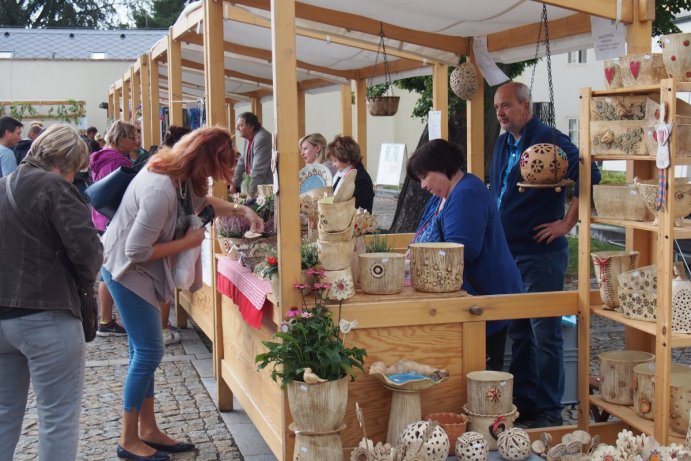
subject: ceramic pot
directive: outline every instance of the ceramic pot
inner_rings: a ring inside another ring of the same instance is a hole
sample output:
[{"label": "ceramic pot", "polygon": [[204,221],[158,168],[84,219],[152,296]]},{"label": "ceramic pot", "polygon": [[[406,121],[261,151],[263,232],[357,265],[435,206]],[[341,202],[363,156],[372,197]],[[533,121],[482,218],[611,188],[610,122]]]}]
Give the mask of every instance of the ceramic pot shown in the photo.
[{"label": "ceramic pot", "polygon": [[453,92],[460,98],[466,100],[471,99],[477,90],[478,81],[474,66],[471,63],[467,62],[461,64],[451,73],[449,85]]},{"label": "ceramic pot", "polygon": [[664,65],[668,75],[676,80],[680,82],[691,82],[691,33],[680,33],[676,34],[666,35],[661,37],[662,53]]},{"label": "ceramic pot", "polygon": [[318,200],[319,222],[319,227],[322,232],[340,232],[349,228],[352,222],[355,211],[354,205],[356,201],[354,197],[347,201],[343,202],[334,202],[332,197],[325,197]]},{"label": "ceramic pot", "polygon": [[629,87],[653,85],[658,85],[662,79],[667,77],[661,53],[643,53],[641,54],[629,54],[621,56],[619,60],[619,65],[621,73],[623,87]]},{"label": "ceramic pot", "polygon": [[294,381],[288,384],[288,402],[296,430],[314,433],[324,433],[339,430],[343,423],[345,415],[348,397],[348,381],[351,379],[347,376],[337,380],[314,384],[309,384],[302,382]]},{"label": "ceramic pot", "polygon": [[[444,461],[448,458],[449,452],[449,440],[447,435],[440,426],[436,426],[431,435],[423,444],[423,452],[426,454],[429,461]],[[400,435],[400,446],[411,447],[415,444],[423,440],[424,433],[429,425],[433,423],[429,421],[419,421],[406,426]]]},{"label": "ceramic pot", "polygon": [[424,419],[433,421],[441,426],[447,434],[450,444],[449,455],[451,456],[455,455],[455,442],[461,434],[465,433],[468,421],[468,418],[463,414],[447,412],[441,413],[432,413],[424,417]]},{"label": "ceramic pot", "polygon": [[405,258],[403,254],[395,253],[365,253],[359,255],[359,278],[360,286],[363,292],[369,294],[394,294],[402,291],[404,280],[404,267]]},{"label": "ceramic pot", "polygon": [[424,292],[452,292],[460,290],[463,280],[463,255],[464,245],[455,243],[416,243],[410,245],[410,261],[411,283],[416,290]]},{"label": "ceramic pot", "polygon": [[592,252],[591,256],[600,290],[600,294],[603,302],[607,308],[613,309],[619,305],[618,291],[619,287],[618,276],[620,273],[632,270],[636,268],[640,252],[636,251],[606,251],[593,253]]},{"label": "ceramic pot", "polygon": [[318,240],[317,242],[317,246],[320,264],[324,270],[331,271],[341,270],[350,267],[354,245],[352,239],[351,240],[340,242],[329,242]]},{"label": "ceramic pot", "polygon": [[545,143],[540,143],[528,147],[521,155],[519,162],[521,174],[525,182],[529,184],[558,184],[565,176],[568,166],[568,160],[565,152],[559,147],[553,144]]},{"label": "ceramic pot", "polygon": [[623,405],[633,405],[633,368],[637,365],[641,363],[653,362],[655,357],[653,354],[641,351],[623,350],[610,351],[599,354],[600,362],[600,374],[601,380],[600,393],[605,401],[616,404]]},{"label": "ceramic pot", "polygon": [[352,271],[350,267],[346,267],[345,269],[333,271],[325,271],[321,281],[323,283],[329,283],[333,286],[328,290],[327,299],[336,300],[341,300],[351,298],[355,293],[355,289]]},{"label": "ceramic pot", "polygon": [[525,430],[518,428],[509,428],[499,434],[497,442],[497,449],[502,459],[506,460],[521,461],[526,459],[530,455],[531,449],[531,443],[529,435]]},{"label": "ceramic pot", "polygon": [[472,412],[467,405],[463,407],[465,413],[470,419],[468,427],[470,431],[473,431],[481,434],[487,443],[489,450],[496,450],[498,437],[500,433],[513,427],[513,423],[518,416],[518,412],[516,406],[512,404],[512,409],[509,413],[495,415],[479,414]]},{"label": "ceramic pot", "polygon": [[685,434],[690,423],[689,419],[691,408],[691,369],[687,368],[685,373],[672,374],[670,382],[670,417],[669,422],[671,430],[681,436]]},{"label": "ceramic pot", "polygon": [[466,432],[457,438],[455,445],[456,454],[459,461],[483,461],[487,460],[489,449],[487,441],[484,439],[483,435],[477,432]]}]

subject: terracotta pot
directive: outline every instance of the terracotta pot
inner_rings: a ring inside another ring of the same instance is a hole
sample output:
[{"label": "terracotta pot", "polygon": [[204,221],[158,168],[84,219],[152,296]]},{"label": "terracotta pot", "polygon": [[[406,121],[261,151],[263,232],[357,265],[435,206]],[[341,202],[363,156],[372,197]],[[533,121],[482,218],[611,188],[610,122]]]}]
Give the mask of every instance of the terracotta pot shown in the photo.
[{"label": "terracotta pot", "polygon": [[691,82],[691,33],[680,33],[663,36],[661,38],[661,43],[663,51],[663,60],[666,71],[669,76],[680,82]]},{"label": "terracotta pot", "polygon": [[455,455],[455,447],[457,438],[466,431],[468,420],[467,416],[458,413],[445,412],[441,413],[431,413],[424,417],[425,420],[430,420],[435,422],[444,429],[448,437],[450,445],[449,454],[451,456]]}]

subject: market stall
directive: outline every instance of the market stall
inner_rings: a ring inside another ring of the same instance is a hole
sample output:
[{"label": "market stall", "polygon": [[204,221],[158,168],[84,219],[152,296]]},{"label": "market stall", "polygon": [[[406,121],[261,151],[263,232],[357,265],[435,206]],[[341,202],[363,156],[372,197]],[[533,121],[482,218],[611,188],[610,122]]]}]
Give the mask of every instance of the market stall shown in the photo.
[{"label": "market stall", "polygon": [[[231,410],[234,394],[279,459],[290,459],[294,440],[285,392],[269,378],[269,370],[257,371],[254,358],[277,330],[289,307],[300,303],[299,293],[291,285],[300,278],[300,232],[297,176],[300,165],[295,146],[304,129],[304,91],[327,86],[342,92],[343,133],[350,133],[350,88],[354,88],[356,138],[362,144],[366,139],[366,78],[385,75],[384,65],[372,66],[381,32],[386,36],[394,78],[425,73],[434,75],[434,109],[441,111],[442,138],[446,136],[448,65],[457,65],[459,55],[510,62],[533,57],[542,4],[528,1],[513,5],[437,0],[417,5],[402,5],[394,1],[336,7],[326,0],[309,2],[250,0],[226,2],[208,0],[189,6],[170,31],[169,40],[154,47],[149,58],[160,78],[150,78],[151,92],[169,105],[171,118],[179,123],[181,100],[204,97],[207,123],[232,126],[235,100],[255,102],[270,92],[273,97],[275,124],[275,149],[279,158],[277,200],[279,281],[278,293],[269,294],[266,286],[246,280],[249,276],[219,254],[213,235],[207,244],[215,247],[208,253],[211,281],[200,293],[179,295],[180,318],[187,312],[213,340],[221,410]],[[589,324],[589,303],[599,304],[599,295],[583,285],[578,292],[472,297],[453,294],[427,294],[408,288],[396,295],[357,295],[346,302],[342,310],[360,323],[348,340],[368,350],[368,364],[378,360],[389,363],[404,357],[449,370],[449,380],[422,394],[423,413],[460,410],[466,400],[465,373],[485,368],[484,331],[486,321],[522,317],[541,317],[577,314],[580,326]],[[553,54],[591,46],[590,15],[618,19],[627,24],[629,51],[649,51],[653,1],[623,1],[618,11],[615,2],[594,2],[580,6],[565,0],[555,0],[548,3]],[[356,400],[367,411],[369,435],[377,441],[385,436],[392,395],[372,376],[360,376],[350,384],[346,428],[342,433],[344,446],[353,446],[360,436],[352,406]],[[468,171],[484,177],[484,142],[483,129],[483,93],[480,88],[468,102]],[[587,418],[588,387],[579,382],[579,426],[610,439],[627,421],[592,425]],[[128,117],[131,73],[110,89],[115,108],[123,97],[123,117]],[[579,376],[588,376],[588,349],[579,349]],[[486,34],[486,55],[471,38]],[[630,245],[647,246],[644,235],[632,235]],[[410,236],[400,236],[394,246],[403,251]],[[225,197],[225,184],[214,184],[214,195]],[[579,343],[588,344],[587,328],[579,328]],[[583,244],[581,258],[588,260],[588,244]],[[154,116],[144,130],[155,128]]]}]

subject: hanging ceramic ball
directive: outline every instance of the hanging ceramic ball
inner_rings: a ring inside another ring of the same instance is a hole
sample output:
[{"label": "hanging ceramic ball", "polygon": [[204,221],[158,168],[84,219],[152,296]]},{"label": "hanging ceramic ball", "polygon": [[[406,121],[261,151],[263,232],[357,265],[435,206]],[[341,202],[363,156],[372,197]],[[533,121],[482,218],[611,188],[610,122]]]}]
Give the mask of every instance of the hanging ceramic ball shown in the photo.
[{"label": "hanging ceramic ball", "polygon": [[472,98],[476,91],[477,90],[478,82],[474,67],[471,63],[466,62],[455,68],[450,77],[450,86],[453,92],[460,98],[466,100]]},{"label": "hanging ceramic ball", "polygon": [[520,161],[520,171],[526,183],[531,184],[556,184],[560,183],[566,174],[568,166],[568,159],[565,152],[557,145],[546,143],[541,143],[530,146],[521,154]]},{"label": "hanging ceramic ball", "polygon": [[530,438],[525,430],[518,428],[510,428],[498,434],[497,449],[501,457],[506,460],[519,461],[525,460],[530,455],[531,447],[531,443]]}]

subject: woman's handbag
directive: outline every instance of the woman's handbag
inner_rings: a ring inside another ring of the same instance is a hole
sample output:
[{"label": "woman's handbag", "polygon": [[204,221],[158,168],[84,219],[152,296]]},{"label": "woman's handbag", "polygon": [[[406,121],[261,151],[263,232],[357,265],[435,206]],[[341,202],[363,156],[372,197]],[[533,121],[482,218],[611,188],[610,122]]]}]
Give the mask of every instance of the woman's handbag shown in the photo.
[{"label": "woman's handbag", "polygon": [[[83,331],[86,342],[91,342],[96,336],[98,325],[98,308],[96,294],[94,286],[82,286],[80,283],[73,265],[65,255],[63,250],[61,249],[56,251],[56,256],[69,271],[75,283],[79,297],[82,320]],[[20,222],[27,228],[29,228],[18,210],[13,194],[11,182],[12,176],[7,178],[6,185],[6,193],[10,207]],[[42,244],[33,234],[28,234],[38,245]]]},{"label": "woman's handbag", "polygon": [[95,210],[110,219],[114,216],[130,183],[134,178],[138,172],[135,168],[121,166],[106,176],[90,185],[85,191],[85,194]]}]

